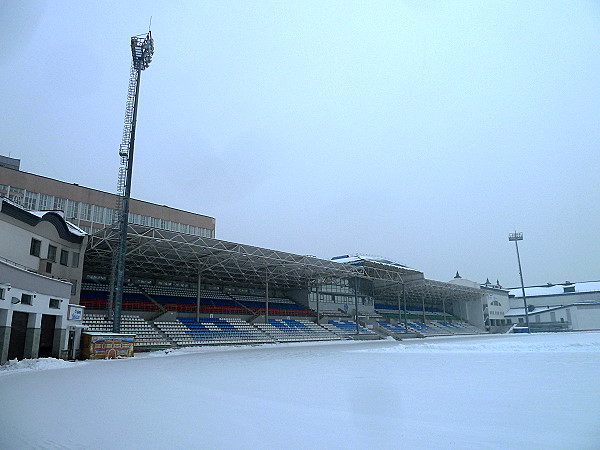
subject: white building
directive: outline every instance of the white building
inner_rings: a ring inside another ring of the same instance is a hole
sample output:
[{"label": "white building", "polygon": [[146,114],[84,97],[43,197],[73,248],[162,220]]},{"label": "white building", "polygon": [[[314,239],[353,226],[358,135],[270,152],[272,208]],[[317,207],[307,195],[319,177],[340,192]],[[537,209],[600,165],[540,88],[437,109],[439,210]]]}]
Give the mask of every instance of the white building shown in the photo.
[{"label": "white building", "polygon": [[60,212],[29,212],[5,198],[0,197],[0,364],[10,359],[34,358],[40,356],[69,357],[68,350],[76,351],[82,316],[82,307],[78,306],[84,253],[87,242],[87,234],[65,221]]},{"label": "white building", "polygon": [[[600,281],[574,283],[568,282],[561,284],[529,287],[525,287],[525,296],[528,306],[528,313],[530,325],[533,330],[545,331],[564,330],[580,331],[600,329]],[[510,289],[509,299],[511,308],[505,315],[514,323],[524,324],[526,320],[522,289]]]}]

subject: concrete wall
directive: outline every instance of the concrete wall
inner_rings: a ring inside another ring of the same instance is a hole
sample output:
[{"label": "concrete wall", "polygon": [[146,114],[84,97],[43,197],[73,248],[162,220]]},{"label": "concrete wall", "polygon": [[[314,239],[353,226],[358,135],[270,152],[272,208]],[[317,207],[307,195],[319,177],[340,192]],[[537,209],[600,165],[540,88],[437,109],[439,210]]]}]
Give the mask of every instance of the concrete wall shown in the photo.
[{"label": "concrete wall", "polygon": [[[37,358],[39,349],[42,315],[56,316],[53,347],[53,356],[62,357],[67,345],[67,328],[70,324],[67,317],[71,287],[70,283],[37,274],[4,261],[0,261],[0,289],[2,289],[3,297],[0,301],[0,364],[6,362],[9,348],[13,312],[19,312],[28,313],[28,319],[24,354],[24,358]],[[31,305],[22,303],[23,294],[31,295]]]},{"label": "concrete wall", "polygon": [[580,330],[582,331],[587,330],[600,330],[600,304],[596,304],[594,305],[579,305],[569,308],[571,311],[573,326],[573,331]]}]

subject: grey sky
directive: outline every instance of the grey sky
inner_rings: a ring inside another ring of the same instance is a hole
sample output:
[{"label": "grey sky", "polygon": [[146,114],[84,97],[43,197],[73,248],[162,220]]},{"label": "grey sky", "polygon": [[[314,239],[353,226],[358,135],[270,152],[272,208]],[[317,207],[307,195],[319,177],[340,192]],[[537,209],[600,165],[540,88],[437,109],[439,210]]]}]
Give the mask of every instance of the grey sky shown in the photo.
[{"label": "grey sky", "polygon": [[22,170],[114,192],[130,62],[129,36],[147,32],[150,15],[156,51],[153,63],[142,75],[133,184],[134,197],[216,217],[218,238],[326,258],[355,252],[382,255],[424,271],[427,277],[448,281],[458,269],[463,277],[482,282],[488,277],[510,287],[519,284],[514,246],[506,238],[515,228],[526,236],[520,247],[526,284],[600,279],[600,190],[598,186],[600,127],[600,5],[596,2],[464,2],[307,2],[185,2],[30,2],[14,1],[0,3],[0,133],[3,143],[0,153],[22,159]]}]

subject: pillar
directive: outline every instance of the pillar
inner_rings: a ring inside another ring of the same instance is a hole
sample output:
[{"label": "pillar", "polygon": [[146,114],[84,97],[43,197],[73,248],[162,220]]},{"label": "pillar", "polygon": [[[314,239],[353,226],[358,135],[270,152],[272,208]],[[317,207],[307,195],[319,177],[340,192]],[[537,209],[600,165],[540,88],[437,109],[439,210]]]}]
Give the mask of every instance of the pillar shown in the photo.
[{"label": "pillar", "polygon": [[57,316],[56,318],[52,351],[54,357],[62,359],[68,357],[66,350],[67,350],[67,334],[66,325],[67,319],[63,316]]},{"label": "pillar", "polygon": [[4,309],[0,309],[0,364],[4,364],[8,359],[8,355],[10,340],[11,331],[12,315],[12,310]]},{"label": "pillar", "polygon": [[39,353],[42,314],[38,313],[29,313],[25,341],[24,358],[37,358]]}]

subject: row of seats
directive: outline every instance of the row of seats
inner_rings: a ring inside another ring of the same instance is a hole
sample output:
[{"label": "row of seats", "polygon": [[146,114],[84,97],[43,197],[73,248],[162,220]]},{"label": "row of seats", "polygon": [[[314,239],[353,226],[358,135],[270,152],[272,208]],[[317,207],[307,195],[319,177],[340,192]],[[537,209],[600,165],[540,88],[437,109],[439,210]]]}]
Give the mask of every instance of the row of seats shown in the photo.
[{"label": "row of seats", "polygon": [[[164,338],[155,328],[139,316],[131,315],[122,315],[120,329],[122,333],[129,334],[135,334],[134,350],[148,350],[171,347],[172,343]],[[113,322],[102,315],[96,314],[85,313],[82,323],[87,327],[88,331],[111,333],[113,328]]]},{"label": "row of seats", "polygon": [[[331,319],[333,320],[328,320],[327,324],[324,325],[328,330],[339,335],[346,336],[356,334],[357,330],[357,326],[356,322],[348,320],[335,320]],[[373,331],[359,325],[358,326],[358,330],[359,334],[377,334],[373,332]]]},{"label": "row of seats", "polygon": [[[193,289],[161,286],[125,286],[123,297],[123,308],[131,310],[142,310],[153,311],[159,309],[156,303],[171,311],[192,312],[196,311],[197,294]],[[264,298],[251,296],[229,295],[224,293],[206,290],[200,290],[200,310],[203,313],[232,314],[266,314],[266,303]],[[109,295],[108,285],[85,283],[82,286],[80,303],[91,309],[106,309]],[[276,297],[269,300],[269,313],[278,316],[315,316],[314,312],[295,303],[288,299]],[[153,302],[148,297],[152,298]]]},{"label": "row of seats", "polygon": [[377,322],[380,326],[389,331],[395,333],[419,333],[427,336],[440,335],[469,334],[479,334],[484,332],[471,325],[461,322],[452,323],[443,321],[432,320],[426,324],[420,321],[412,320],[403,321],[397,324],[392,324],[382,320],[378,320]]},{"label": "row of seats", "polygon": [[155,325],[177,344],[181,346],[192,345],[211,345],[273,343],[273,339],[263,333],[248,323],[240,319],[234,318],[225,319],[221,318],[200,318],[198,322],[192,318],[180,317],[177,322],[155,322]]},{"label": "row of seats", "polygon": [[319,325],[307,320],[285,319],[269,319],[268,323],[260,324],[255,324],[259,329],[270,336],[275,340],[279,342],[308,341],[339,340],[340,336],[332,333]]}]

